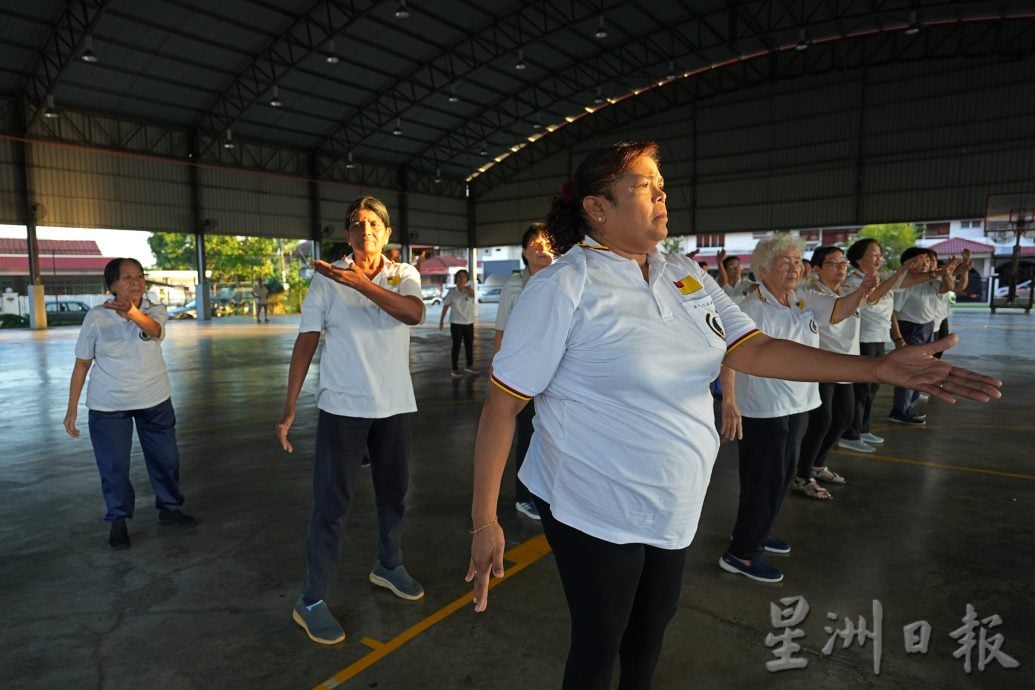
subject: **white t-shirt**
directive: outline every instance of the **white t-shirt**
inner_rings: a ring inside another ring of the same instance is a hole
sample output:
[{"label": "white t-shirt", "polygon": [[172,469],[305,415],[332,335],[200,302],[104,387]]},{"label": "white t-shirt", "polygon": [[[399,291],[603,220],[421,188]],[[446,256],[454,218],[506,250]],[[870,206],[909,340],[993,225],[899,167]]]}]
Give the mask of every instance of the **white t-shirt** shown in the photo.
[{"label": "white t-shirt", "polygon": [[751,290],[755,283],[745,277],[743,277],[734,285],[729,284],[722,286],[722,290],[733,299],[738,301]]},{"label": "white t-shirt", "polygon": [[[443,308],[450,306],[449,319],[451,324],[466,325],[475,323],[475,298],[457,288],[453,288],[448,293],[443,301]],[[473,289],[468,283],[467,289]]]},{"label": "white t-shirt", "polygon": [[504,331],[508,320],[515,304],[530,276],[527,266],[518,274],[514,274],[507,280],[502,289],[496,317],[495,326],[496,331]]},{"label": "white t-shirt", "polygon": [[599,246],[589,237],[528,282],[509,319],[501,351],[494,357],[492,383],[517,397],[536,399],[535,432],[519,477],[535,495],[548,502],[555,517],[564,524],[611,543],[643,543],[669,549],[686,548],[693,538],[718,447],[709,383],[717,376],[725,352],[758,332],[754,325],[696,263],[679,254],[648,253],[649,285],[637,264]]},{"label": "white t-shirt", "polygon": [[167,313],[164,305],[151,303],[147,298],[143,298],[139,310],[162,326],[162,335],[157,339],[151,338],[132,321],[100,305],[92,308],[84,318],[75,347],[75,355],[78,359],[94,361],[89,374],[86,402],[88,409],[107,412],[146,409],[170,399],[171,388],[159,341],[164,338]]},{"label": "white t-shirt", "polygon": [[[813,292],[807,293],[791,292],[788,296],[789,307],[783,306],[763,284],[759,283],[739,304],[742,311],[754,321],[762,332],[771,337],[789,340],[813,347],[819,347],[819,321],[829,322],[836,299]],[[802,382],[754,376],[735,372],[735,396],[741,415],[752,418],[774,418],[800,413],[819,407],[821,402],[818,391],[818,384],[814,382]]]},{"label": "white t-shirt", "polygon": [[[335,415],[377,419],[417,411],[409,369],[410,327],[392,316],[357,291],[316,273],[303,303],[299,332],[325,332],[324,348],[320,361],[320,375],[316,398],[318,408]],[[392,262],[385,257],[381,271],[371,280],[374,284],[397,293],[421,299],[420,275],[412,265]],[[340,268],[350,267],[353,262],[351,256],[332,264]]]},{"label": "white t-shirt", "polygon": [[[826,350],[843,354],[860,355],[859,343],[860,317],[858,310],[847,318],[837,323],[831,323],[831,318],[818,320],[820,341],[819,348]],[[807,303],[812,299],[810,293],[822,295],[836,299],[849,294],[855,290],[842,285],[839,292],[835,292],[818,279],[812,279],[802,294]]]},{"label": "white t-shirt", "polygon": [[894,309],[899,320],[917,324],[921,324],[934,322],[938,316],[939,305],[943,300],[940,290],[941,282],[938,278],[915,286],[908,290],[895,292]]},{"label": "white t-shirt", "polygon": [[[875,304],[866,299],[861,303],[859,311],[860,317],[860,330],[859,341],[866,343],[886,343],[890,338],[891,319],[894,308],[894,295],[897,290],[893,289],[886,293]],[[865,276],[860,270],[856,269],[850,272],[842,284],[844,288],[853,291],[861,285]],[[884,272],[880,277],[882,282],[889,279],[893,279],[894,272]]]}]

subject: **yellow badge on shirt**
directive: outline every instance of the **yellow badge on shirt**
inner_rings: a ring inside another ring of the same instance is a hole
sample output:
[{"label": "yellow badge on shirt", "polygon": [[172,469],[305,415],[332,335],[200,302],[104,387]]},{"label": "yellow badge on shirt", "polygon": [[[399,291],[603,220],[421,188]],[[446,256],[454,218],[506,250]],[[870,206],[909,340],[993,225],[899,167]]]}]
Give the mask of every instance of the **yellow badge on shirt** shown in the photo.
[{"label": "yellow badge on shirt", "polygon": [[675,286],[680,290],[681,294],[685,295],[689,295],[699,290],[704,286],[692,275],[688,275],[682,279],[674,282]]},{"label": "yellow badge on shirt", "polygon": [[804,311],[805,307],[805,303],[804,299],[800,298],[799,299],[796,304],[796,305],[800,311]]},{"label": "yellow badge on shirt", "polygon": [[399,275],[396,275],[388,277],[387,282],[388,286],[395,287],[399,285],[401,281],[401,277]]}]

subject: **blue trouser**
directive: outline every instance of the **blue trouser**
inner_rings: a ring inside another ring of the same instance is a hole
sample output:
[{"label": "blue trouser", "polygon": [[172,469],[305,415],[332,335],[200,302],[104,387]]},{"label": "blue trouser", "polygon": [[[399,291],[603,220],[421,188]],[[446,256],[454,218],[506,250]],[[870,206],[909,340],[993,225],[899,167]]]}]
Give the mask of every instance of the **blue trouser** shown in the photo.
[{"label": "blue trouser", "polygon": [[313,507],[306,544],[307,567],[301,595],[308,601],[323,600],[337,568],[349,510],[356,488],[358,473],[365,449],[369,450],[379,533],[378,561],[386,568],[395,568],[402,563],[401,538],[405,508],[404,501],[408,486],[408,463],[412,414],[401,414],[381,419],[361,418],[336,415],[320,410],[318,419],[313,476]]},{"label": "blue trouser", "polygon": [[170,398],[152,408],[110,412],[90,410],[88,426],[102,485],[102,490],[107,508],[105,520],[111,521],[134,516],[135,493],[129,476],[133,424],[135,423],[147,470],[155,495],[155,505],[158,509],[179,510],[184,500],[179,488],[179,456],[175,433],[175,414]]},{"label": "blue trouser", "polygon": [[[934,322],[918,323],[899,321],[899,327],[901,336],[908,345],[924,344],[934,341]],[[894,387],[892,412],[903,414],[910,412],[918,400],[920,392],[915,390]]]},{"label": "blue trouser", "polygon": [[738,511],[730,543],[729,550],[735,557],[752,561],[761,557],[788,487],[795,475],[797,463],[799,442],[807,419],[807,413],[800,413],[772,418],[742,418],[743,435],[738,444],[740,488]]}]

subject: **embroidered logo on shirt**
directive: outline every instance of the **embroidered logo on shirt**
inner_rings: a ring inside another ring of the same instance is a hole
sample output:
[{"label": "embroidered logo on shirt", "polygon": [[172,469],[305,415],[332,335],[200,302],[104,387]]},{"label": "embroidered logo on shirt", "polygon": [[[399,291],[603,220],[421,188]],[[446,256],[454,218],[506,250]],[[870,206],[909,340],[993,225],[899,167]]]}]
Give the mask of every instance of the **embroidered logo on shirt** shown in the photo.
[{"label": "embroidered logo on shirt", "polygon": [[805,307],[805,302],[803,298],[799,298],[799,299],[796,303],[796,305],[799,310],[800,311],[804,311]]},{"label": "embroidered logo on shirt", "polygon": [[142,331],[138,331],[138,336],[141,340],[148,341],[152,339],[148,334]]},{"label": "embroidered logo on shirt", "polygon": [[701,283],[692,275],[688,275],[682,279],[673,283],[679,289],[681,294],[685,295],[689,295],[703,288]]},{"label": "embroidered logo on shirt", "polygon": [[810,319],[809,323],[809,327],[810,331],[814,334],[818,334],[818,328],[817,324],[814,319]]},{"label": "embroidered logo on shirt", "polygon": [[726,335],[717,314],[710,312],[708,312],[705,319],[707,325],[720,339],[724,340],[726,339]]},{"label": "embroidered logo on shirt", "polygon": [[401,276],[397,275],[392,276],[388,277],[387,282],[388,286],[395,287],[399,285],[401,281]]}]

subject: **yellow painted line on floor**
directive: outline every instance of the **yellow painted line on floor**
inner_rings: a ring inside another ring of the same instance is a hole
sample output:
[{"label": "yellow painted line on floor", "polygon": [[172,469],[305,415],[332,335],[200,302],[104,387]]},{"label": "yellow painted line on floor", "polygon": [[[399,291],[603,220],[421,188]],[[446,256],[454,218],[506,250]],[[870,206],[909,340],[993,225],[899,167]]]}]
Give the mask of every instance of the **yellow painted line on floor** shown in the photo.
[{"label": "yellow painted line on floor", "polygon": [[363,637],[360,641],[362,644],[374,650],[378,650],[384,647],[384,643],[373,639],[369,637]]},{"label": "yellow painted line on floor", "polygon": [[838,448],[838,452],[843,453],[859,458],[902,464],[907,464],[925,467],[944,469],[1002,477],[1031,481],[1035,481],[1035,476],[1017,473],[965,466],[914,460],[876,453],[861,453]]},{"label": "yellow painted line on floor", "polygon": [[[327,690],[341,685],[390,654],[415,637],[458,611],[472,604],[472,595],[470,590],[458,598],[385,643],[378,643],[368,638],[362,638],[361,642],[372,647],[372,651],[356,662],[314,687],[314,690]],[[504,553],[504,559],[513,564],[506,568],[504,577],[490,580],[490,589],[494,588],[534,563],[551,551],[544,535],[540,534],[528,540]]]}]

